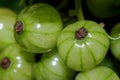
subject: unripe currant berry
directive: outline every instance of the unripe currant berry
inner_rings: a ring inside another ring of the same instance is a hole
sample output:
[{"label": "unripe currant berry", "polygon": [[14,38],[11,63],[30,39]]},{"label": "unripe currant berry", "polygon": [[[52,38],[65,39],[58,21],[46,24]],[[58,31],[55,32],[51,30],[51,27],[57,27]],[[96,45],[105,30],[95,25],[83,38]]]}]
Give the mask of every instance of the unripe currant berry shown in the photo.
[{"label": "unripe currant berry", "polygon": [[100,25],[93,21],[85,20],[81,21],[79,21],[69,25],[64,28],[60,35],[58,39],[57,45],[58,49],[58,51],[61,57],[69,68],[70,68],[77,71],[82,71],[87,70],[94,67],[100,63],[105,57],[107,53],[109,46],[109,39],[107,35],[107,33]]},{"label": "unripe currant berry", "polygon": [[4,50],[3,49],[11,44],[15,43],[16,42],[14,38],[14,26],[17,14],[15,12],[8,8],[2,7],[0,7],[0,51]]},{"label": "unripe currant berry", "polygon": [[98,66],[90,70],[78,73],[75,78],[75,80],[119,80],[119,77],[115,71],[108,67],[104,66]]},{"label": "unripe currant berry", "polygon": [[65,65],[63,61],[58,54],[58,53],[57,49],[56,49],[52,51],[42,55],[40,61],[35,64],[35,68],[34,71],[36,80],[73,80],[75,76],[76,71],[70,69]]},{"label": "unripe currant berry", "polygon": [[111,30],[110,34],[112,38],[116,38],[115,39],[111,39],[110,42],[110,50],[113,55],[116,59],[120,61],[120,48],[119,50],[120,44],[120,23],[118,23],[114,25]]},{"label": "unripe currant berry", "polygon": [[15,38],[19,45],[20,44],[22,46],[25,51],[35,53],[42,53],[50,51],[55,47],[56,47],[57,39],[63,27],[62,21],[60,16],[58,12],[55,8],[48,4],[42,3],[39,3],[35,4],[31,5],[33,6],[29,6],[22,10],[18,16],[15,24],[14,29]]},{"label": "unripe currant berry", "polygon": [[0,80],[32,80],[34,79],[33,70],[33,66],[35,61],[34,60],[34,56],[32,57],[31,55],[33,54],[31,53],[30,57],[27,52],[22,51],[21,47],[17,44],[16,43],[11,45],[10,45],[3,50],[2,51],[0,55],[0,73],[1,77],[0,75]]}]

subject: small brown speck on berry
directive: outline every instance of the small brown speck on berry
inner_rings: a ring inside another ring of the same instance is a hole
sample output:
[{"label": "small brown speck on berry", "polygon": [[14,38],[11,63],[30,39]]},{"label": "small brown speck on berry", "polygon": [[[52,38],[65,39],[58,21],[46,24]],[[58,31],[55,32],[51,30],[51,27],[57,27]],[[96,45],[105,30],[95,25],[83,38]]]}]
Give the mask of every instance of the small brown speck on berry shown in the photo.
[{"label": "small brown speck on berry", "polygon": [[6,57],[1,61],[0,66],[5,69],[6,69],[10,66],[11,62],[9,58]]},{"label": "small brown speck on berry", "polygon": [[83,27],[82,27],[76,31],[75,34],[75,38],[78,39],[83,39],[88,33],[88,31]]},{"label": "small brown speck on berry", "polygon": [[19,34],[21,34],[23,30],[23,23],[21,21],[17,21],[14,26],[15,33],[16,32]]}]

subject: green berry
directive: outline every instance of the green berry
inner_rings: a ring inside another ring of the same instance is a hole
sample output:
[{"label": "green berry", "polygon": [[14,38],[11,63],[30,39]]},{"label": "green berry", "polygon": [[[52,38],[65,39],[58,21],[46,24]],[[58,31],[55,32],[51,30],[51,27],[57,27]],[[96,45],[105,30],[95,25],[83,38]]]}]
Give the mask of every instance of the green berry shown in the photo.
[{"label": "green berry", "polygon": [[2,50],[9,45],[16,42],[14,38],[14,26],[16,18],[16,13],[15,13],[11,10],[7,8],[1,7],[0,8],[0,45],[1,43],[0,48],[0,52]]},{"label": "green berry", "polygon": [[120,12],[119,7],[120,9],[120,0],[107,0],[109,1],[103,0],[86,0],[86,4],[88,9],[91,14],[99,19],[105,19],[114,18],[114,19],[119,16]]},{"label": "green berry", "polygon": [[119,76],[117,75],[115,71],[114,71],[110,68],[103,66],[98,66],[90,70],[78,73],[75,78],[75,80],[119,80]]},{"label": "green berry", "polygon": [[116,26],[115,24],[111,30],[111,34],[110,32],[111,37],[115,38],[117,39],[113,40],[111,38],[110,43],[110,50],[113,55],[116,59],[120,61],[120,48],[119,50],[120,44],[120,23],[117,23]]},{"label": "green berry", "polygon": [[57,45],[59,54],[64,61],[67,66],[72,69],[78,71],[82,71],[87,70],[94,67],[100,63],[105,57],[107,53],[109,46],[109,39],[107,33],[100,25],[93,21],[85,20],[81,21],[79,21],[71,24],[65,27],[61,33],[58,39]]},{"label": "green berry", "polygon": [[56,47],[57,39],[63,27],[63,25],[61,19],[61,18],[58,12],[55,8],[48,4],[42,3],[38,3],[27,7],[21,11],[17,18],[16,23],[14,27],[14,32],[16,41],[22,46],[25,51],[35,53],[42,53],[50,51],[55,47]]},{"label": "green berry", "polygon": [[39,62],[37,64],[36,62],[35,69],[35,74],[36,80],[73,80],[73,79],[75,75],[75,71],[72,70],[67,67],[61,59],[58,54],[57,50],[55,50],[50,52],[49,52],[45,54],[43,54]]},{"label": "green berry", "polygon": [[[1,52],[0,57],[0,73],[1,77],[0,75],[0,80],[32,80],[34,79],[33,72],[33,64],[35,64],[31,61],[30,63],[26,58],[26,57],[24,57],[25,54],[29,54],[21,50],[21,46],[20,48],[17,44],[13,44],[7,47]],[[26,56],[28,57],[30,56]]]}]

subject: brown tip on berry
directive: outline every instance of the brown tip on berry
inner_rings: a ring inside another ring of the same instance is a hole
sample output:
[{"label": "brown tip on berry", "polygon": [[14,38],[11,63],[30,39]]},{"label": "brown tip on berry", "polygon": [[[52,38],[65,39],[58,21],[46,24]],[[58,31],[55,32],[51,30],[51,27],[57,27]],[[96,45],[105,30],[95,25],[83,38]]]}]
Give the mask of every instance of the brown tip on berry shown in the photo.
[{"label": "brown tip on berry", "polygon": [[17,21],[14,26],[15,33],[16,32],[19,34],[21,34],[23,30],[23,23],[21,21]]},{"label": "brown tip on berry", "polygon": [[105,27],[105,23],[101,22],[99,24],[101,27]]},{"label": "brown tip on berry", "polygon": [[83,39],[88,33],[88,31],[83,27],[82,27],[76,31],[75,34],[75,38],[78,39]]},{"label": "brown tip on berry", "polygon": [[9,58],[5,57],[1,62],[0,65],[2,68],[7,69],[10,65],[11,62]]}]

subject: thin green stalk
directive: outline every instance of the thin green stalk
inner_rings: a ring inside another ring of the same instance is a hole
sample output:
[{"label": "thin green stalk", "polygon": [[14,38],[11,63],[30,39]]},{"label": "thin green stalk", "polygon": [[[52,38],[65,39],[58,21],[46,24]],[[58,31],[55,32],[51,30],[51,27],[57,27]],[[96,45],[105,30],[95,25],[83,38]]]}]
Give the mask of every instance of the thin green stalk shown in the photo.
[{"label": "thin green stalk", "polygon": [[66,5],[67,5],[69,0],[62,0],[62,2],[56,7],[58,11],[59,10],[65,6]]},{"label": "thin green stalk", "polygon": [[112,40],[116,40],[120,39],[120,34],[118,34],[118,37],[111,37],[109,34],[108,37],[111,41]]},{"label": "thin green stalk", "polygon": [[84,20],[84,17],[82,8],[82,4],[81,0],[75,0],[75,7],[76,15],[79,21],[80,20]]},{"label": "thin green stalk", "polygon": [[[110,40],[116,40],[120,39],[120,34],[118,34],[118,37],[113,37],[108,34],[107,35]],[[98,24],[102,27],[105,27],[105,24],[102,22]]]},{"label": "thin green stalk", "polygon": [[26,0],[20,0],[19,5],[20,6],[24,6],[25,8],[26,4]]}]

